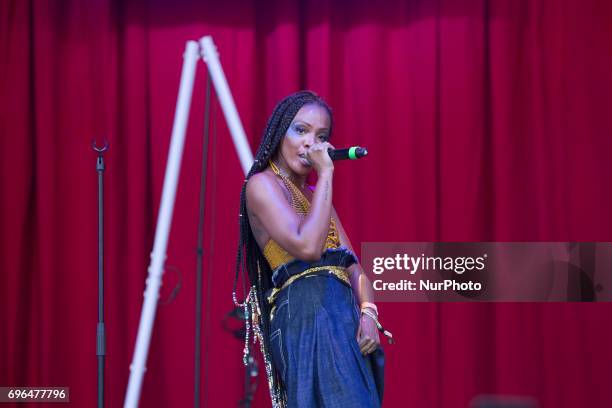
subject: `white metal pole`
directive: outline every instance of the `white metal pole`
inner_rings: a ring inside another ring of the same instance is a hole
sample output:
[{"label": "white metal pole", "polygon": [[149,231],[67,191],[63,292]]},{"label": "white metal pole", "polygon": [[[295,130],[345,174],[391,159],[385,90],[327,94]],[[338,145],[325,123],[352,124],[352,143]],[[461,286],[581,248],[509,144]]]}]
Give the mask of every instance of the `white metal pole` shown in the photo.
[{"label": "white metal pole", "polygon": [[144,299],[133,359],[130,369],[130,375],[124,405],[128,408],[137,407],[140,395],[145,366],[154,322],[164,266],[178,180],[190,107],[196,65],[199,58],[198,42],[188,40],[185,50],[182,72],[169,152],[164,181],[161,201],[153,248],[144,295]]},{"label": "white metal pole", "polygon": [[249,145],[233,99],[225,76],[219,60],[217,51],[211,36],[205,36],[200,39],[200,43],[202,50],[204,60],[207,65],[213,83],[227,123],[244,173],[247,174],[253,163],[253,156]]}]

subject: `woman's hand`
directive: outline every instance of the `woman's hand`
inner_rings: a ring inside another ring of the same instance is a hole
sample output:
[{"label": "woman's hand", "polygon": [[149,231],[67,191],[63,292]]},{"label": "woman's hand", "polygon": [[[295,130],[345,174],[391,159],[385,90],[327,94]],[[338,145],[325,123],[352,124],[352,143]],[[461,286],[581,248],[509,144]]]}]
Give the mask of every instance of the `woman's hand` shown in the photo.
[{"label": "woman's hand", "polygon": [[376,324],[372,318],[362,313],[360,320],[360,322],[357,334],[357,340],[362,354],[365,355],[369,354],[373,352],[377,349],[380,344],[380,340],[378,330]]},{"label": "woman's hand", "polygon": [[306,154],[308,159],[314,168],[317,172],[317,174],[321,174],[322,171],[334,169],[334,165],[328,152],[328,149],[333,149],[334,148],[330,143],[326,142],[319,142],[321,143],[316,143],[309,147]]}]

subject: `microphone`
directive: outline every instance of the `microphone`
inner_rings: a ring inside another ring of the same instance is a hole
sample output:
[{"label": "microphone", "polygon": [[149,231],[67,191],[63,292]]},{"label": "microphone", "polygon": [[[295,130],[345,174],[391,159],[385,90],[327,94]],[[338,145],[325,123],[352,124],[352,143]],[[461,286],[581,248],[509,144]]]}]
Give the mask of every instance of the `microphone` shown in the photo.
[{"label": "microphone", "polygon": [[344,160],[348,159],[353,160],[361,158],[368,154],[368,150],[362,147],[354,146],[353,147],[340,149],[328,149],[328,153],[331,159],[335,161],[338,160]]}]

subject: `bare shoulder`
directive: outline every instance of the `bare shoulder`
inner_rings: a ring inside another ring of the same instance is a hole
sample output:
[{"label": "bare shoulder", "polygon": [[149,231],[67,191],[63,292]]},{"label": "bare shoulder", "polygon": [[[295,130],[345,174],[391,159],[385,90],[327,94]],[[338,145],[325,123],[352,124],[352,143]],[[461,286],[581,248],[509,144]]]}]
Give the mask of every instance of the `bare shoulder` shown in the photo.
[{"label": "bare shoulder", "polygon": [[278,180],[277,176],[270,172],[264,171],[251,176],[247,184],[246,190],[247,206],[251,210],[263,205],[265,206],[278,200],[286,200],[286,195]]},{"label": "bare shoulder", "polygon": [[264,170],[251,176],[248,181],[247,186],[249,186],[268,183],[270,182],[274,182],[275,176],[273,173]]},{"label": "bare shoulder", "polygon": [[272,234],[270,232],[286,229],[288,221],[292,219],[292,209],[287,203],[284,191],[280,184],[276,175],[268,171],[263,171],[250,177],[246,186],[246,201],[247,211],[251,228],[255,237],[261,248],[263,247]]},{"label": "bare shoulder", "polygon": [[274,175],[264,171],[250,177],[247,183],[246,190],[247,199],[252,199],[256,201],[263,198],[273,196],[280,191]]}]

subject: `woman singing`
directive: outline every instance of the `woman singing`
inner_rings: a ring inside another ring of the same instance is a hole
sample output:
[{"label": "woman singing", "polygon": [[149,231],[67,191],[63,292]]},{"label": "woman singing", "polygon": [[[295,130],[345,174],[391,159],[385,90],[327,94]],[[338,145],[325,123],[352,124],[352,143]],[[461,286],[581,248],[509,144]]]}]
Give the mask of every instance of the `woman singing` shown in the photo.
[{"label": "woman singing", "polygon": [[[252,287],[243,305],[262,348],[274,407],[379,407],[381,400],[370,361],[370,354],[379,350],[378,317],[370,282],[359,265],[340,221],[332,205],[334,165],[328,153],[332,124],[331,108],[319,97],[308,90],[285,97],[275,108],[268,122],[254,162],[241,193],[240,216],[240,239],[237,260],[236,279],[241,270],[246,269]],[[317,175],[316,186],[309,186],[306,181],[313,169]]]}]

